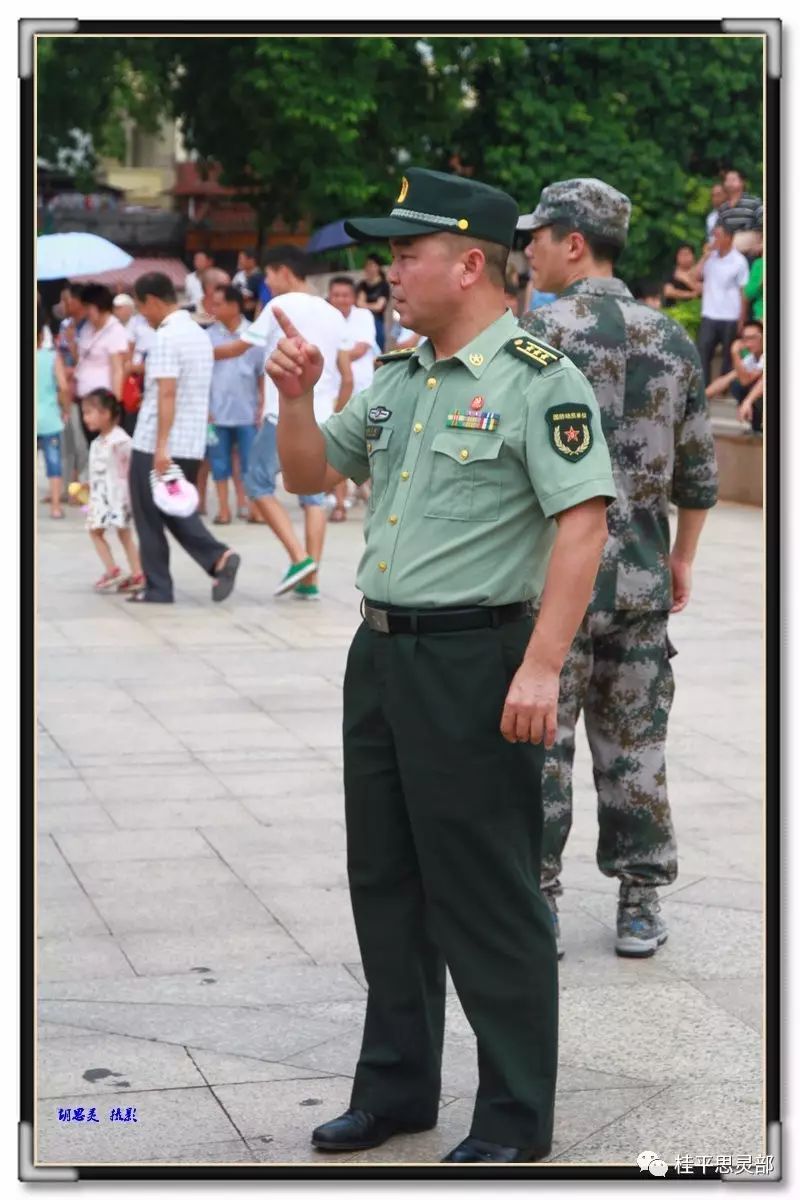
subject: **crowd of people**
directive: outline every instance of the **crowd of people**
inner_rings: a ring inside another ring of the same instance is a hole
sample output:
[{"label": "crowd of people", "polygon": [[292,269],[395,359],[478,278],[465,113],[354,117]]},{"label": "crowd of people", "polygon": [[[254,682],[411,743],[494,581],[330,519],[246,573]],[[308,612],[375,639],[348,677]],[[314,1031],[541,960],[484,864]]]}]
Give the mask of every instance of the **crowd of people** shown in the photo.
[{"label": "crowd of people", "polygon": [[[419,334],[403,327],[392,307],[391,291],[380,255],[368,254],[360,282],[347,273],[331,277],[324,300],[307,281],[312,263],[300,249],[289,245],[269,248],[260,260],[255,249],[240,251],[233,278],[219,266],[209,249],[196,250],[181,302],[166,276],[153,275],[137,281],[134,295],[112,293],[103,283],[66,283],[61,293],[57,328],[40,309],[37,350],[37,444],[43,456],[51,518],[64,519],[64,503],[81,505],[104,571],[95,583],[97,590],[118,590],[156,602],[173,598],[166,545],[159,511],[140,499],[139,533],[145,568],[141,568],[130,532],[137,507],[126,500],[134,450],[168,461],[164,446],[173,440],[172,454],[198,493],[197,521],[185,547],[210,574],[239,558],[214,537],[204,538],[209,475],[217,495],[215,526],[231,526],[235,517],[268,527],[286,550],[288,563],[274,593],[311,601],[320,597],[318,574],[328,521],[344,521],[353,502],[369,500],[369,485],[337,484],[330,492],[299,496],[305,519],[302,539],[277,494],[277,394],[263,368],[281,333],[273,311],[278,305],[324,353],[325,369],[314,399],[320,423],[370,384],[377,360],[386,346],[405,351],[420,344]],[[763,254],[761,201],[747,194],[742,173],[732,168],[713,187],[701,253],[688,241],[678,246],[668,279],[644,281],[633,289],[637,300],[667,310],[695,300],[700,308],[697,340],[708,398],[730,396],[737,402],[737,416],[757,433],[762,430],[764,395]],[[551,305],[556,294],[536,290],[531,277],[508,264],[504,298],[514,317]],[[175,419],[166,443],[158,426],[159,398],[165,389],[192,399],[190,421],[199,429],[186,441],[174,431],[187,419],[185,406],[175,404]],[[200,359],[182,368],[173,351],[155,353],[161,342],[204,349]],[[117,529],[129,569],[116,567],[105,534]],[[214,598],[231,590],[215,576]]]}]

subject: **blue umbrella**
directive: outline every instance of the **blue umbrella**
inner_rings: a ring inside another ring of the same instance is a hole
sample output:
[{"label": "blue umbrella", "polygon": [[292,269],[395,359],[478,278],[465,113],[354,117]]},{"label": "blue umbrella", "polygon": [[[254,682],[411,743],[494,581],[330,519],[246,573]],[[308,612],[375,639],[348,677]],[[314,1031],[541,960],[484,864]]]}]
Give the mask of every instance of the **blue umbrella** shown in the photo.
[{"label": "blue umbrella", "polygon": [[309,240],[306,246],[306,253],[323,252],[346,247],[355,244],[355,239],[351,238],[344,230],[344,221],[340,220],[329,224],[316,231]]},{"label": "blue umbrella", "polygon": [[72,232],[38,236],[36,244],[37,263],[36,276],[38,280],[68,279],[76,275],[100,274],[107,271],[122,269],[132,264],[132,257],[108,240],[93,234],[81,232]]}]

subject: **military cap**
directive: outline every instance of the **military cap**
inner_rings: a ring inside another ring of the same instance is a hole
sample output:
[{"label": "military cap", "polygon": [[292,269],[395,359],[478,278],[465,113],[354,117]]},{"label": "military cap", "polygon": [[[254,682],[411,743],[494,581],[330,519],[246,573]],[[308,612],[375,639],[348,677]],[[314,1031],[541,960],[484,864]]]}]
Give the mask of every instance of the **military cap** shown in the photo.
[{"label": "military cap", "polygon": [[595,178],[577,178],[553,183],[543,189],[535,211],[520,218],[517,229],[530,230],[557,223],[578,231],[594,235],[621,247],[626,243],[631,207],[631,202],[628,197],[603,181]]},{"label": "military cap", "polygon": [[408,168],[391,212],[387,217],[361,217],[345,220],[344,227],[347,234],[358,241],[410,237],[445,232],[497,243],[511,248],[518,217],[518,206],[511,196],[503,191],[466,177],[419,168]]}]

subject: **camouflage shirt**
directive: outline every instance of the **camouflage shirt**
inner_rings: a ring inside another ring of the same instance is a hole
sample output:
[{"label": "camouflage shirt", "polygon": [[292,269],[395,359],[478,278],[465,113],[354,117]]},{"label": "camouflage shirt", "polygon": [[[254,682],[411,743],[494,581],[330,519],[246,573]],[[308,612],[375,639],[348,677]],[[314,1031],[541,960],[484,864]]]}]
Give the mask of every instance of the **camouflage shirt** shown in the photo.
[{"label": "camouflage shirt", "polygon": [[717,502],[716,459],[698,351],[681,326],[669,316],[634,300],[625,284],[617,278],[593,277],[579,280],[561,293],[555,302],[523,316],[519,323],[534,336],[565,352],[592,384],[601,413],[603,430],[611,456],[617,490],[617,503],[608,509],[609,534],[589,611],[635,610],[662,611],[671,608],[669,501],[682,508],[707,509]]}]

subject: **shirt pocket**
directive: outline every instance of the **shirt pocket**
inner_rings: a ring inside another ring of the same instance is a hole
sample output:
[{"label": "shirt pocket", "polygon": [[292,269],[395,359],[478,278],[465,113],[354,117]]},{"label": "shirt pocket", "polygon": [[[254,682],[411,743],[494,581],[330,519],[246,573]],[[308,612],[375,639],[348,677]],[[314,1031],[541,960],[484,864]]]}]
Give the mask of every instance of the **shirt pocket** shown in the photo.
[{"label": "shirt pocket", "polygon": [[373,512],[380,501],[389,481],[389,456],[387,452],[393,429],[385,426],[380,426],[378,438],[368,439],[366,445],[369,463],[371,484],[368,511]]},{"label": "shirt pocket", "polygon": [[497,521],[500,513],[503,468],[499,458],[504,438],[496,434],[449,430],[436,435],[432,443],[433,459],[428,500],[425,516],[444,519],[474,521]]}]

